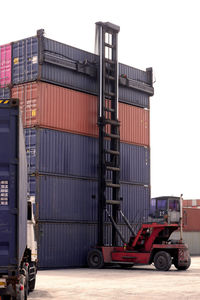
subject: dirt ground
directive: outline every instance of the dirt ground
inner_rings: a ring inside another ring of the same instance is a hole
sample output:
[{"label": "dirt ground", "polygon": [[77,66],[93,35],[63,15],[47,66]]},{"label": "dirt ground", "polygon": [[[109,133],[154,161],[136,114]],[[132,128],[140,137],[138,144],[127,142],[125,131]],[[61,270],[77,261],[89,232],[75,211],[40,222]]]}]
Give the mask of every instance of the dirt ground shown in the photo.
[{"label": "dirt ground", "polygon": [[191,267],[186,271],[177,271],[173,265],[168,272],[162,272],[155,270],[154,266],[140,267],[142,266],[134,267],[129,269],[111,268],[97,270],[89,269],[73,269],[38,271],[36,290],[29,295],[29,299],[33,299],[36,300],[41,299],[45,300],[50,299],[104,299],[142,299],[168,299],[172,300],[177,299],[193,299],[200,300],[200,256],[198,257],[192,257]]}]

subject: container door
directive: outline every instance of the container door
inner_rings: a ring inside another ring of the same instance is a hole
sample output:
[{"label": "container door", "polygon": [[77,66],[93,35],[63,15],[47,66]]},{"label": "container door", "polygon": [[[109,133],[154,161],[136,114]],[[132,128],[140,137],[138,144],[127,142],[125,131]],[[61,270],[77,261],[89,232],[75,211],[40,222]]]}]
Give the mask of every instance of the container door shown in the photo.
[{"label": "container door", "polygon": [[17,175],[18,169],[17,160],[18,144],[17,146],[18,124],[18,108],[2,108],[0,103],[0,272],[4,267],[11,265],[16,265],[17,261]]}]

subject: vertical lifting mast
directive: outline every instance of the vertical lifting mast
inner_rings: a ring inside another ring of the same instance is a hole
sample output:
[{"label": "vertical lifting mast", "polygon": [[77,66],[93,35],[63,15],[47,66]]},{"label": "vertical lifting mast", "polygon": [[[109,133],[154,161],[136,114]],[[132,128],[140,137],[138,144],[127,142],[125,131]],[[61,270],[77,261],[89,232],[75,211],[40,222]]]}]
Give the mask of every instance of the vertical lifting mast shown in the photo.
[{"label": "vertical lifting mast", "polygon": [[100,246],[104,245],[104,228],[105,212],[107,213],[112,223],[112,246],[116,245],[117,241],[117,233],[120,234],[116,226],[118,211],[120,208],[120,127],[118,119],[118,32],[121,30],[119,26],[106,22],[107,23],[98,22],[96,25],[96,39],[98,43],[98,53],[100,57],[99,80],[99,102],[98,115],[99,137],[99,162],[98,185],[98,245]]}]

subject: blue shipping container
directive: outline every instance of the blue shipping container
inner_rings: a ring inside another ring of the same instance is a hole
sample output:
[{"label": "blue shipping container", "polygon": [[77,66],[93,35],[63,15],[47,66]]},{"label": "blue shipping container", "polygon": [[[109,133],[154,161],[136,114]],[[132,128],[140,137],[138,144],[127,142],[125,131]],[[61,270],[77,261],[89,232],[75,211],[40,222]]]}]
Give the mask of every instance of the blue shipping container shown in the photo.
[{"label": "blue shipping container", "polygon": [[[36,196],[37,214],[37,219],[45,221],[47,220],[54,221],[52,220],[65,221],[86,221],[88,222],[97,220],[98,185],[97,180],[88,180],[58,176],[42,175],[38,175],[36,176],[30,176],[29,180],[31,184],[31,194]],[[131,222],[135,220],[135,218],[141,216],[149,209],[150,197],[150,186],[145,186],[130,184],[121,184],[120,195],[122,198],[122,210]],[[109,198],[112,195],[108,195]]]},{"label": "blue shipping container", "polygon": [[57,222],[50,222],[46,223],[40,222],[39,225],[38,257],[39,263],[39,268],[56,268],[73,267],[77,267],[86,266],[87,262],[87,254],[89,250],[92,246],[96,245],[97,239],[97,225],[95,224],[73,223]]},{"label": "blue shipping container", "polygon": [[25,146],[22,126],[19,112],[19,108],[15,100],[8,102],[3,100],[0,104],[0,183],[0,273],[6,273],[12,270],[14,276],[19,266],[25,250],[27,238],[27,170]]},{"label": "blue shipping container", "polygon": [[[75,222],[39,222],[38,225],[39,231],[38,252],[39,268],[55,268],[76,267],[80,267],[87,266],[87,255],[89,250],[97,244],[97,223]],[[104,239],[105,245],[111,245],[112,237],[111,225],[107,223],[104,227],[105,231],[105,235]],[[126,225],[119,225],[118,227],[124,238],[128,243],[130,236],[130,232]],[[118,245],[121,246],[122,242],[118,236]]]},{"label": "blue shipping container", "polygon": [[[96,75],[99,63],[99,57],[94,54],[43,37],[39,38],[35,36],[12,43],[12,84],[18,84],[36,80],[40,80],[96,95],[98,94],[98,83]],[[119,101],[139,106],[149,108],[149,94],[146,92],[139,89],[134,89],[129,86],[120,85],[119,90]],[[149,72],[136,69],[132,67],[121,64],[119,64],[119,77],[123,76],[135,81],[140,85],[147,84],[151,87],[152,83],[149,77]],[[92,73],[93,74],[88,70],[92,69]]]},{"label": "blue shipping container", "polygon": [[[59,174],[78,177],[97,178],[98,154],[98,139],[90,137],[63,132],[39,128],[37,129],[25,129],[28,169],[30,174],[35,172],[44,173],[50,173],[59,175]],[[150,150],[146,147],[123,143],[122,142],[120,147],[121,175],[121,181],[128,182],[150,185]]]}]

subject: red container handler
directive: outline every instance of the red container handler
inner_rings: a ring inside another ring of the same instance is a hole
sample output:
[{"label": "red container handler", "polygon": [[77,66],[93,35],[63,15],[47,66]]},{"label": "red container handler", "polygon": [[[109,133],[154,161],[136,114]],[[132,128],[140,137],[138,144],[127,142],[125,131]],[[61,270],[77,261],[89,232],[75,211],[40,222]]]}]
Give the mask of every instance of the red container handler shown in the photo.
[{"label": "red container handler", "polygon": [[[42,82],[34,82],[15,86],[12,90],[12,97],[16,97],[20,99],[20,105],[22,112],[23,123],[26,128],[35,126],[80,134],[90,136],[98,137],[97,114],[97,96],[92,95],[54,85]],[[149,146],[149,110],[122,103],[119,103],[119,121],[121,122],[120,133],[121,141],[127,143]]]}]

